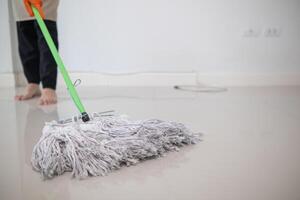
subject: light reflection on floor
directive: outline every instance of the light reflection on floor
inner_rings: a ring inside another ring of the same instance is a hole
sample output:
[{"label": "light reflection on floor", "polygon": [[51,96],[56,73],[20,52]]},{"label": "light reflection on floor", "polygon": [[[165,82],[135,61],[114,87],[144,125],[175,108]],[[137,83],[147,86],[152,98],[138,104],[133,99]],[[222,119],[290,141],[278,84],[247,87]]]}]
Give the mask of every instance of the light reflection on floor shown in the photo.
[{"label": "light reflection on floor", "polygon": [[40,107],[36,105],[37,99],[21,103],[12,101],[15,89],[0,89],[0,122],[2,127],[0,145],[0,199],[7,200],[14,199],[36,200],[47,199],[90,199],[131,199],[160,199],[165,200],[177,199],[192,200],[196,199],[215,200],[219,199],[226,200],[280,200],[284,199],[295,200],[300,200],[300,122],[300,87],[232,88],[227,93],[193,93],[176,91],[171,88],[114,88],[92,87],[88,88],[80,87],[79,90],[88,111],[92,112],[109,110],[113,110],[130,116],[135,119],[159,118],[166,120],[183,122],[193,130],[203,133],[203,141],[197,145],[188,147],[159,159],[147,161],[132,167],[126,167],[103,177],[90,178],[82,181],[71,179],[69,173],[49,181],[43,181],[38,173],[34,172],[30,165],[30,158],[33,146],[39,138],[45,122],[69,117],[77,113],[65,90],[58,91],[60,99],[58,106]]}]

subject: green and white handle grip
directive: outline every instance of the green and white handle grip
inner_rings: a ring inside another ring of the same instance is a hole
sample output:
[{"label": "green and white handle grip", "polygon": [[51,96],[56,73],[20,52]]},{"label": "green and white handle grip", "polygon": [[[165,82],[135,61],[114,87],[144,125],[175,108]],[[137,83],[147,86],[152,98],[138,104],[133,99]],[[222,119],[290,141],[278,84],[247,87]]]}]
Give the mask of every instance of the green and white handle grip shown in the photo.
[{"label": "green and white handle grip", "polygon": [[86,122],[90,120],[90,119],[86,111],[72,82],[68,73],[60,56],[51,36],[44,22],[44,21],[36,8],[32,5],[31,5],[35,18],[36,19],[38,24],[45,39],[53,57],[60,71],[67,86],[69,92],[73,101],[80,112],[82,116],[82,121]]}]

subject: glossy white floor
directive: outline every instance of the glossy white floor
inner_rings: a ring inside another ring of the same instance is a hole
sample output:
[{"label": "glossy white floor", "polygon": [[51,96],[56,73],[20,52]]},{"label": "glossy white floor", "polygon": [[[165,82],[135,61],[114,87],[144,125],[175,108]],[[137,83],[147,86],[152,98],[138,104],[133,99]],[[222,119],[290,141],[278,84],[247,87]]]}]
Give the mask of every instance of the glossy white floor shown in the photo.
[{"label": "glossy white floor", "polygon": [[166,157],[144,162],[138,165],[121,169],[103,177],[90,178],[82,181],[71,178],[69,173],[51,180],[43,181],[38,173],[33,171],[30,164],[30,159],[32,148],[39,138],[44,122],[59,118],[64,118],[74,115],[76,111],[66,92],[59,91],[59,104],[55,106],[40,108],[36,105],[37,99],[19,103],[12,100],[16,89],[0,89],[0,121],[1,125],[0,156],[0,200],[41,200],[45,199],[66,200],[123,199],[134,200],[153,199],[169,200],[173,199],[192,200],[200,199],[209,200],[300,200],[300,87],[230,88],[228,92],[222,93],[195,93],[176,91],[171,88],[88,88],[78,87],[88,111],[103,111],[112,109],[136,119],[157,118],[182,122],[192,129],[203,133],[203,141],[196,145],[185,148],[178,152],[169,153]]}]

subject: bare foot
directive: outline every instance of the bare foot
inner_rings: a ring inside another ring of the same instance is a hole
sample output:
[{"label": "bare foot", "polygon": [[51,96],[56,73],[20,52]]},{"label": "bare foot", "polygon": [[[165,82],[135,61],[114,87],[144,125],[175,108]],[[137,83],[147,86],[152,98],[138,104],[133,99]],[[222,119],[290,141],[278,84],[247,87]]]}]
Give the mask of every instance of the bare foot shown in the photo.
[{"label": "bare foot", "polygon": [[41,93],[39,87],[39,85],[37,84],[31,83],[27,85],[23,94],[19,95],[17,95],[15,96],[15,100],[19,101],[28,100],[40,95]]},{"label": "bare foot", "polygon": [[57,102],[57,96],[55,90],[49,88],[45,88],[42,90],[42,94],[39,100],[39,105],[45,105],[56,104]]}]

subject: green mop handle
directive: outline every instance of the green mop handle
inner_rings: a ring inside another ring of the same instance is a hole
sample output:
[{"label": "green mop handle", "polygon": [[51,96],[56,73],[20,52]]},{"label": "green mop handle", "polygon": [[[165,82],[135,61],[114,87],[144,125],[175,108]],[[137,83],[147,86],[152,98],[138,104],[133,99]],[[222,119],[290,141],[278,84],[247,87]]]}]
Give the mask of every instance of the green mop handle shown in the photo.
[{"label": "green mop handle", "polygon": [[82,120],[85,122],[90,120],[88,114],[87,114],[83,105],[75,88],[66,69],[62,60],[55,45],[51,36],[38,10],[32,5],[31,6],[34,14],[40,28],[45,39],[59,69],[63,77],[73,101],[80,112],[82,116]]}]

